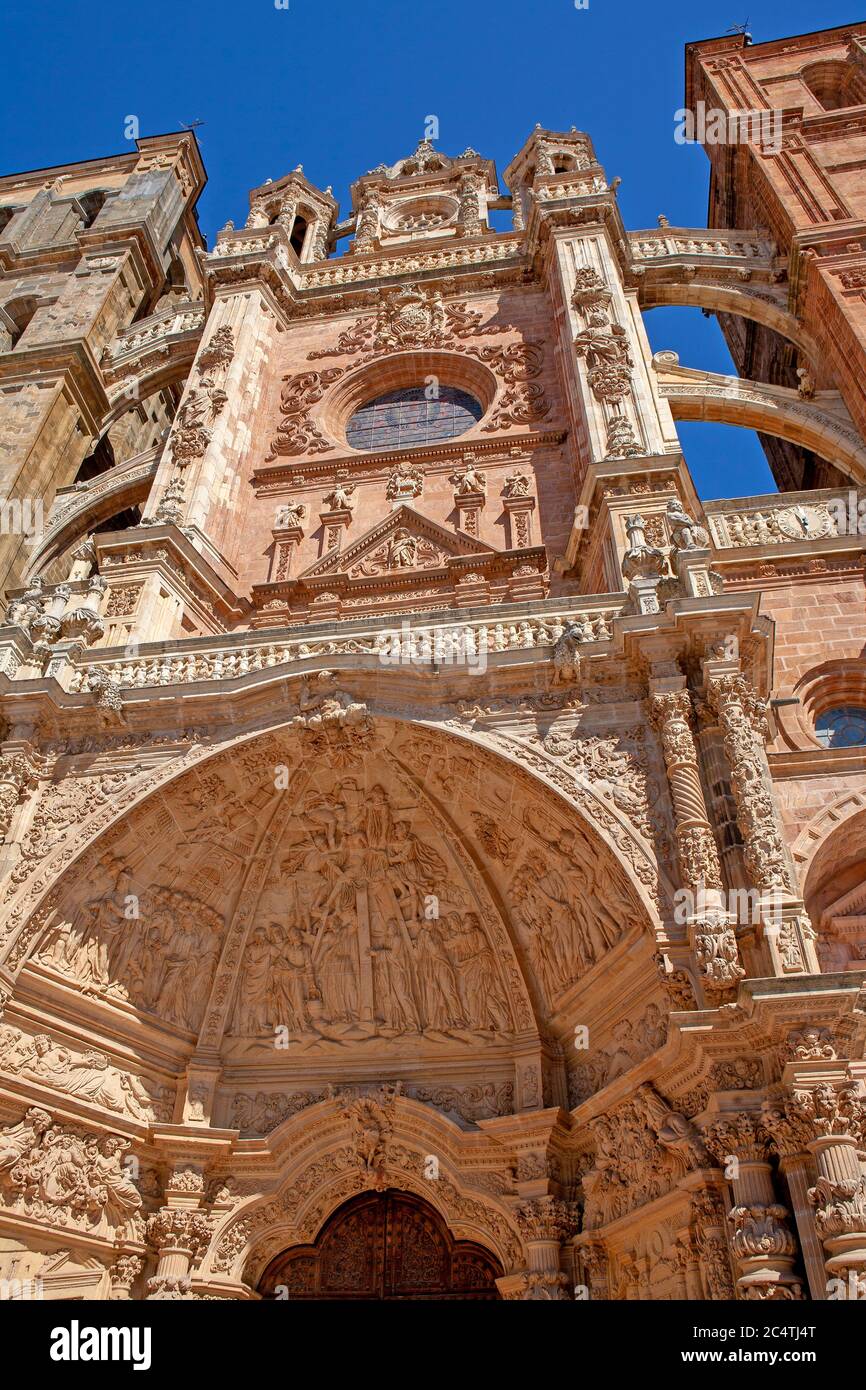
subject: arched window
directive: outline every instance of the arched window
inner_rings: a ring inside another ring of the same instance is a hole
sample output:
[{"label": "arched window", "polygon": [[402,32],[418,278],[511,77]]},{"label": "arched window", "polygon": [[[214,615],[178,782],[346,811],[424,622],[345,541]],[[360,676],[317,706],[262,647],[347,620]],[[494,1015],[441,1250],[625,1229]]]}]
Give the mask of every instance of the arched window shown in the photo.
[{"label": "arched window", "polygon": [[15,348],[35,314],[38,307],[37,299],[32,296],[23,296],[5,303],[0,311],[0,332],[6,340],[5,350],[10,350]]},{"label": "arched window", "polygon": [[464,433],[480,420],[483,414],[483,407],[472,395],[461,389],[440,385],[435,396],[431,398],[429,387],[415,386],[389,392],[373,399],[354,412],[347,426],[346,437],[351,448],[367,451],[427,444],[452,438]]},{"label": "arched window", "polygon": [[866,85],[854,68],[842,60],[828,60],[809,65],[801,71],[801,77],[812,94],[825,111],[832,111],[863,103],[866,99]]},{"label": "arched window", "polygon": [[295,216],[290,235],[290,244],[300,260],[306,237],[308,228],[308,220],[303,215],[299,214]]}]

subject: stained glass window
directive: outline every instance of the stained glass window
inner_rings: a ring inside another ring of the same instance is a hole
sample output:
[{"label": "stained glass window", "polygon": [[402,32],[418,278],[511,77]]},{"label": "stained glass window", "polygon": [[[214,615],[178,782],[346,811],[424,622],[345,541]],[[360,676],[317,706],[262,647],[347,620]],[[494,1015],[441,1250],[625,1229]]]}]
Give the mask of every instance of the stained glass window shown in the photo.
[{"label": "stained glass window", "polygon": [[449,439],[464,433],[482,417],[483,409],[479,402],[464,390],[440,385],[435,399],[428,398],[429,386],[417,386],[389,392],[370,401],[356,411],[350,420],[347,429],[347,442],[355,449],[369,451],[426,444]]},{"label": "stained glass window", "polygon": [[816,721],[816,735],[820,743],[827,748],[836,748],[866,745],[866,708],[854,706],[833,707],[821,714]]}]

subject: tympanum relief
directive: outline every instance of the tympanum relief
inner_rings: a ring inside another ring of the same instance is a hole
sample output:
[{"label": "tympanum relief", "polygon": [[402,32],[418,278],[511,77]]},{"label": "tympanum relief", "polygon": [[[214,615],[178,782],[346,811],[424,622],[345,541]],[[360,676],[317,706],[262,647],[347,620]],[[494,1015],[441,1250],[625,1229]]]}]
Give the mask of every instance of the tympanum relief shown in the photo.
[{"label": "tympanum relief", "polygon": [[507,1034],[514,1028],[507,989],[472,894],[445,843],[416,805],[378,783],[368,786],[348,774],[309,790],[302,800],[286,842],[280,848],[259,901],[256,922],[246,946],[230,1029],[236,1037],[266,1039],[270,1049],[275,1029],[284,1029],[289,1038],[310,1047],[324,1040],[341,1043],[414,1034],[435,1041]]},{"label": "tympanum relief", "polygon": [[129,1003],[181,1028],[193,1031],[199,1024],[220,947],[223,919],[214,911],[186,893],[157,888],[140,895],[131,892],[131,870],[120,865],[112,892],[86,900],[70,917],[64,917],[51,931],[36,959],[51,970],[74,981],[83,992]]}]

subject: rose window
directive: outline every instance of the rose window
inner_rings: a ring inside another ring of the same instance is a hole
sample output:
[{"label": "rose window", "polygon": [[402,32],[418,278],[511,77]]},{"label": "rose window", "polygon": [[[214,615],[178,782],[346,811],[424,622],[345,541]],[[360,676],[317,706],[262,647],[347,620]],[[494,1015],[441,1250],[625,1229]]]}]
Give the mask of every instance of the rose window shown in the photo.
[{"label": "rose window", "polygon": [[827,710],[818,717],[815,724],[816,738],[826,748],[840,748],[866,745],[866,708],[855,706],[839,706]]},{"label": "rose window", "polygon": [[347,443],[354,449],[368,451],[427,444],[450,439],[464,433],[481,419],[483,412],[481,404],[469,393],[458,388],[439,386],[434,397],[429,394],[433,388],[429,386],[416,386],[393,391],[375,398],[359,408],[351,417],[346,430]]}]

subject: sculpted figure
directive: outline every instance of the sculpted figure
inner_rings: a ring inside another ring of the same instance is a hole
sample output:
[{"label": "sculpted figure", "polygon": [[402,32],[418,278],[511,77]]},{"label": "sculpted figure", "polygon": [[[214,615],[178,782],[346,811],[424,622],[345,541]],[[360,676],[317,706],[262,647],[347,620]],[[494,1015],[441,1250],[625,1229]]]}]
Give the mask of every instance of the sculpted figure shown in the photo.
[{"label": "sculpted figure", "polygon": [[390,544],[388,560],[390,568],[406,568],[414,566],[417,556],[418,542],[406,529],[401,527],[395,531]]},{"label": "sculpted figure", "polygon": [[276,525],[278,529],[301,528],[307,511],[305,504],[291,501],[277,508],[276,519]]},{"label": "sculpted figure", "polygon": [[402,939],[399,924],[394,920],[376,923],[371,930],[371,950],[373,969],[373,989],[377,1018],[386,1028],[401,1032],[419,1030],[420,1022],[413,994],[406,945]]},{"label": "sculpted figure", "polygon": [[309,1025],[306,1003],[309,991],[313,983],[311,951],[315,936],[295,926],[290,928],[286,941],[279,955],[275,991],[278,1020],[291,1030],[305,1031]]},{"label": "sculpted figure", "polygon": [[580,660],[579,643],[581,635],[580,630],[574,623],[569,622],[562,634],[555,643],[553,651],[554,680],[559,683],[574,684],[580,680]]},{"label": "sculpted figure", "polygon": [[0,1174],[7,1172],[13,1168],[19,1160],[28,1156],[38,1147],[44,1134],[49,1130],[52,1122],[49,1113],[34,1106],[26,1112],[23,1120],[0,1135]]},{"label": "sculpted figure", "polygon": [[455,913],[444,922],[446,938],[462,984],[465,1009],[472,1027],[506,1032],[510,1026],[510,1016],[507,998],[499,974],[495,959],[476,913],[470,912],[462,919]]},{"label": "sculpted figure", "polygon": [[357,485],[338,482],[330,493],[324,496],[324,502],[332,511],[345,511],[352,510],[354,504],[352,497]]},{"label": "sculpted figure", "polygon": [[448,955],[443,929],[439,922],[431,921],[423,926],[415,943],[415,958],[421,1008],[426,1028],[441,1030],[465,1027],[466,1021],[460,998],[457,977]]},{"label": "sculpted figure", "polygon": [[321,951],[318,964],[318,976],[323,1006],[323,1015],[330,1023],[351,1022],[357,1020],[359,1012],[357,928],[353,915],[339,914],[326,920],[320,940]]},{"label": "sculpted figure", "polygon": [[455,495],[462,496],[472,494],[484,494],[486,490],[486,479],[483,473],[473,465],[467,465],[465,469],[452,475],[450,480],[455,490]]},{"label": "sculpted figure", "polygon": [[336,679],[332,671],[320,671],[313,683],[304,678],[299,695],[299,715],[291,722],[296,726],[317,730],[332,724],[342,725],[357,725],[366,718],[366,705],[354,703],[347,693],[336,688]]},{"label": "sculpted figure", "polygon": [[267,928],[262,924],[256,927],[247,945],[244,960],[244,976],[235,1007],[235,1032],[247,1035],[256,1035],[267,1031],[271,1021],[268,1016],[268,1007],[272,953]]},{"label": "sculpted figure", "polygon": [[142,1205],[141,1195],[122,1166],[122,1156],[130,1147],[129,1141],[110,1134],[99,1142],[98,1152],[93,1159],[94,1176],[101,1190],[105,1192],[104,1213],[118,1229],[118,1234],[125,1232],[133,1236],[142,1222],[138,1214]]},{"label": "sculpted figure", "polygon": [[672,548],[676,550],[688,550],[707,546],[709,542],[708,531],[698,523],[692,520],[685,511],[682,503],[678,497],[670,499],[667,506],[666,515],[670,531]]}]

